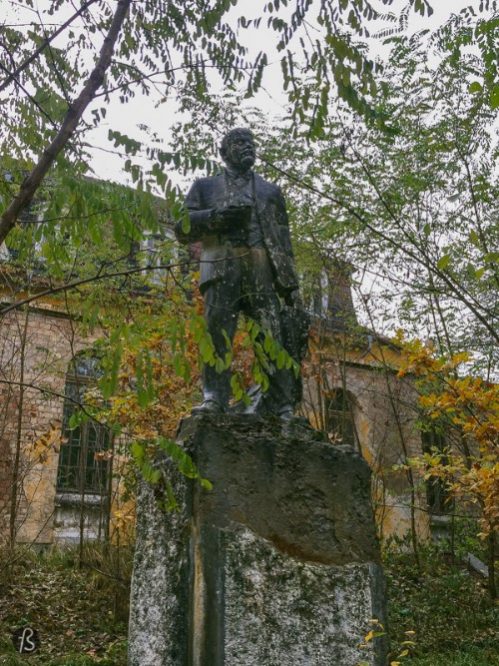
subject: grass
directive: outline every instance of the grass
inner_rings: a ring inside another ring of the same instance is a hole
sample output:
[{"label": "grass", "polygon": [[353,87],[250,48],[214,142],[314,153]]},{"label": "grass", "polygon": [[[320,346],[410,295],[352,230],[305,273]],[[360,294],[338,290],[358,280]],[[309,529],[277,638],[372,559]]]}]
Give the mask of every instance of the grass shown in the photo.
[{"label": "grass", "polygon": [[492,648],[478,648],[470,647],[457,651],[449,652],[436,655],[419,658],[412,658],[407,662],[407,666],[493,666],[499,663],[499,657],[496,649]]},{"label": "grass", "polygon": [[[392,549],[385,557],[385,571],[387,576],[389,597],[389,628],[394,660],[407,647],[411,653],[406,657],[399,660],[412,666],[499,666],[498,635],[498,606],[490,600],[486,587],[486,581],[471,573],[460,563],[449,563],[447,555],[435,547],[421,548],[421,571],[417,568],[414,557],[410,553]],[[402,644],[409,638],[415,642],[414,646]],[[407,635],[407,631],[414,631],[416,635]]]},{"label": "grass", "polygon": [[[0,666],[44,665],[59,666],[90,666],[98,663],[104,666],[126,666],[126,627],[128,612],[128,592],[131,557],[129,552],[89,545],[84,549],[83,568],[79,568],[76,551],[72,549],[54,549],[42,554],[20,548],[14,555],[5,553],[0,558]],[[34,654],[23,657],[16,652],[11,640],[12,631],[22,626],[31,626],[39,632],[41,648]]]}]

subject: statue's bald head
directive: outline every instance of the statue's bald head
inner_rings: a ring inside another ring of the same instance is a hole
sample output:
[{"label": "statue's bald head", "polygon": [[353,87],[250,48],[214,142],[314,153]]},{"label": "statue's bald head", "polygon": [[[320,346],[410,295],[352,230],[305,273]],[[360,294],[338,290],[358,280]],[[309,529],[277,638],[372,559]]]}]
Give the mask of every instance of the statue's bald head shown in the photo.
[{"label": "statue's bald head", "polygon": [[235,128],[226,133],[222,140],[220,148],[220,153],[227,165],[239,171],[246,171],[252,167],[255,161],[256,153],[254,138],[252,131],[246,128]]}]

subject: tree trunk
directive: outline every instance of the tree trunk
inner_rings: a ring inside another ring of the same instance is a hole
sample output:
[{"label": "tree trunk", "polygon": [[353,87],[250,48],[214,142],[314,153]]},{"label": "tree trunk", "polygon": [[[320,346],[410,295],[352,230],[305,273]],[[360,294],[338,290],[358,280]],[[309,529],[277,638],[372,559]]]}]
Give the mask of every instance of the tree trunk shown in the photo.
[{"label": "tree trunk", "polygon": [[22,427],[25,389],[24,381],[25,361],[26,343],[29,318],[29,311],[26,309],[25,319],[22,334],[20,352],[20,366],[19,389],[19,395],[17,407],[17,422],[16,439],[11,481],[10,509],[9,524],[9,545],[12,550],[16,542],[18,502],[19,494],[18,490],[21,482],[20,475],[20,470],[22,439]]},{"label": "tree trunk", "polygon": [[9,233],[15,225],[20,213],[30,202],[59,153],[64,149],[67,143],[74,133],[84,112],[93,99],[97,91],[104,81],[105,74],[110,64],[116,42],[132,0],[119,0],[109,31],[104,40],[97,63],[88,80],[77,99],[69,108],[65,118],[57,134],[52,142],[44,151],[37,164],[23,182],[19,192],[5,211],[0,220],[0,245],[4,242]]},{"label": "tree trunk", "polygon": [[488,537],[488,587],[490,596],[493,601],[497,598],[497,591],[495,575],[495,564],[496,538],[493,526],[490,533]]}]

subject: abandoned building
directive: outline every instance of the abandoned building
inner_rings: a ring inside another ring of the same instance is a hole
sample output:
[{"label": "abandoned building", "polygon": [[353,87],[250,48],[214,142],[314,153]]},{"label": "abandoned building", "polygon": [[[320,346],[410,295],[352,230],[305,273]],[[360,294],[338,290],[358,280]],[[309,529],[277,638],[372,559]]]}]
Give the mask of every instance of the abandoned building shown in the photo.
[{"label": "abandoned building", "polygon": [[[31,283],[32,300],[26,299],[10,254],[4,251],[0,265],[1,282],[0,415],[0,538],[24,543],[49,544],[107,537],[118,524],[115,515],[121,493],[112,469],[113,457],[104,453],[110,450],[112,437],[107,427],[90,420],[79,424],[72,419],[84,390],[98,379],[99,369],[91,355],[86,354],[98,333],[90,334],[82,330],[76,318],[69,315],[59,294],[47,294],[42,276]],[[314,318],[309,357],[305,363],[303,411],[313,426],[328,433],[332,445],[353,446],[366,458],[373,472],[373,499],[380,533],[385,536],[406,534],[413,524],[423,539],[429,534],[428,499],[424,485],[410,489],[403,466],[409,457],[422,453],[421,434],[417,427],[416,396],[410,379],[399,379],[396,370],[401,351],[394,344],[358,325],[351,293],[349,271],[336,267],[309,306]]]}]

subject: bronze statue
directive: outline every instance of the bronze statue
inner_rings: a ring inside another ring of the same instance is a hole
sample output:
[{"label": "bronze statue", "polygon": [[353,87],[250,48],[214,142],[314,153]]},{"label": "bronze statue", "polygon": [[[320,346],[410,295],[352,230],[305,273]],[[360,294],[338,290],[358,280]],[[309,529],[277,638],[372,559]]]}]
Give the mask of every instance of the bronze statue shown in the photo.
[{"label": "bronze statue", "polygon": [[[219,150],[226,165],[224,171],[213,177],[201,178],[195,181],[186,197],[186,206],[189,212],[190,228],[186,234],[179,223],[176,228],[177,237],[181,243],[201,242],[200,287],[205,302],[205,318],[218,356],[224,358],[235,332],[239,313],[246,314],[271,333],[296,361],[300,362],[306,345],[308,318],[301,308],[284,198],[279,187],[266,181],[252,170],[257,155],[251,130],[238,128],[226,133]],[[284,419],[292,418],[294,408],[301,398],[301,383],[292,370],[274,367],[269,376],[269,390],[264,393],[259,389],[250,390],[251,404],[244,409],[245,413],[275,414]],[[227,410],[230,396],[230,369],[220,373],[207,364],[203,369],[203,403],[194,411],[223,412]]]}]

